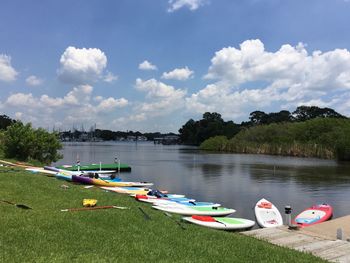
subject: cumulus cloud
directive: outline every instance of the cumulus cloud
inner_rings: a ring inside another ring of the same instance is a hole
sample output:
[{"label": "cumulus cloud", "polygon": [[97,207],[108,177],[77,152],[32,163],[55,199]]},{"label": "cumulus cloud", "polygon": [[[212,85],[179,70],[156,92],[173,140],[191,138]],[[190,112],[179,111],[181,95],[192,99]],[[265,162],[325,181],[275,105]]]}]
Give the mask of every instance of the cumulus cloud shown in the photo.
[{"label": "cumulus cloud", "polygon": [[140,63],[138,68],[141,70],[157,70],[157,67],[150,62],[146,60],[144,61],[141,63]]},{"label": "cumulus cloud", "polygon": [[176,11],[181,8],[186,7],[193,11],[197,9],[201,6],[205,4],[205,0],[170,0],[168,1],[169,5],[168,12],[172,12]]},{"label": "cumulus cloud", "polygon": [[60,80],[66,83],[77,84],[86,84],[96,82],[99,78],[103,78],[103,71],[106,67],[107,63],[107,58],[105,54],[99,49],[95,48],[81,48],[81,49],[70,46],[65,50],[60,59],[60,67],[58,70],[58,76]]},{"label": "cumulus cloud", "polygon": [[142,91],[146,91],[147,93],[147,97],[152,98],[183,98],[186,93],[186,91],[179,89],[175,89],[173,86],[167,85],[154,79],[150,79],[145,81],[139,78],[136,81],[136,89]]},{"label": "cumulus cloud", "polygon": [[135,108],[136,112],[138,112],[136,116],[142,116],[142,118],[138,117],[134,119],[140,120],[147,117],[148,118],[169,114],[180,108],[184,107],[186,91],[181,89],[176,89],[172,86],[168,85],[154,79],[150,79],[145,81],[138,78],[135,86],[137,90],[146,92],[146,97],[147,101],[139,104]]},{"label": "cumulus cloud", "polygon": [[15,81],[18,74],[18,72],[12,67],[11,62],[11,57],[3,54],[0,54],[0,81],[9,82]]},{"label": "cumulus cloud", "polygon": [[26,79],[26,83],[30,86],[38,86],[42,84],[43,82],[44,81],[36,76],[32,75],[27,78]]},{"label": "cumulus cloud", "polygon": [[215,53],[205,79],[215,81],[187,98],[187,108],[191,111],[202,113],[206,111],[216,111],[229,118],[241,116],[247,117],[248,113],[258,108],[262,109],[274,106],[274,107],[297,106],[303,103],[310,105],[314,103],[319,106],[334,105],[336,109],[341,107],[335,101],[335,97],[350,90],[350,52],[345,49],[337,49],[327,52],[315,51],[309,54],[304,44],[300,43],[295,46],[287,44],[283,45],[275,52],[266,51],[263,43],[259,39],[244,41],[239,48],[231,47],[224,48]]},{"label": "cumulus cloud", "polygon": [[120,107],[118,108],[124,107],[128,105],[128,100],[124,99],[126,98],[117,99],[110,97],[106,99],[101,101],[99,105],[97,106],[97,110],[99,111],[106,112],[110,111],[118,107]]},{"label": "cumulus cloud", "polygon": [[165,72],[162,74],[162,78],[165,79],[185,80],[186,80],[192,77],[193,77],[194,72],[192,71],[186,66],[185,68],[177,68],[169,72]]},{"label": "cumulus cloud", "polygon": [[[7,109],[11,108],[14,112],[24,112],[26,113],[24,117],[26,121],[30,121],[37,125],[49,125],[55,123],[63,123],[66,125],[71,125],[75,123],[82,123],[84,122],[95,123],[97,119],[102,120],[106,115],[106,113],[111,112],[115,109],[127,107],[129,103],[125,98],[115,98],[111,97],[105,98],[101,96],[92,97],[93,87],[89,85],[78,85],[62,97],[52,97],[45,94],[37,97],[30,93],[18,93],[10,95],[5,102],[4,105]],[[108,126],[109,122],[107,120],[104,126]],[[22,115],[18,117],[23,117]]]}]

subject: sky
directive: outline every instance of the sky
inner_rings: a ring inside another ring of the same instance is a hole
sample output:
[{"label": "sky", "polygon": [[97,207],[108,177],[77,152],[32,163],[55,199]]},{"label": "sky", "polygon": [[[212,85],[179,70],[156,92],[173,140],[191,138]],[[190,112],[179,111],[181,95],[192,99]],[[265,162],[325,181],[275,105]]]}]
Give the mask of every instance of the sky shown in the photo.
[{"label": "sky", "polygon": [[14,119],[32,123],[34,127],[65,130],[75,128],[88,130],[91,126],[118,131],[163,132],[177,132],[189,119],[200,120],[204,112],[218,112],[226,122],[232,120],[237,123],[248,120],[251,111],[260,110],[268,113],[283,110],[293,111],[300,105],[329,107],[346,116],[350,116],[350,0],[133,0],[72,0],[48,1],[2,0],[0,6],[0,112]]}]

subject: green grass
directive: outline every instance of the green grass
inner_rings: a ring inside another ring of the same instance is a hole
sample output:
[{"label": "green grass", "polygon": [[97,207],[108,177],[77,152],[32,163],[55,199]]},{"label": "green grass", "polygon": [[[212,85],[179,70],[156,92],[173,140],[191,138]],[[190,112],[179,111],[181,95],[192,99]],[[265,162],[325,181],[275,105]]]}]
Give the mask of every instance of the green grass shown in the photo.
[{"label": "green grass", "polygon": [[[314,256],[279,247],[248,237],[235,233],[213,230],[190,224],[184,223],[185,231],[172,220],[179,220],[179,217],[167,217],[161,212],[153,209],[148,204],[140,203],[125,195],[106,192],[96,188],[85,189],[81,186],[57,180],[53,178],[14,169],[0,168],[0,200],[6,200],[32,207],[32,210],[25,210],[12,205],[0,202],[0,262],[155,262],[296,262],[324,262]],[[61,209],[82,207],[82,198],[93,198],[98,200],[97,205],[111,205],[126,206],[131,209],[125,210],[114,209],[74,212],[60,212]],[[139,208],[140,206],[152,219],[146,220]],[[69,185],[68,189],[61,188],[62,184]]]}]

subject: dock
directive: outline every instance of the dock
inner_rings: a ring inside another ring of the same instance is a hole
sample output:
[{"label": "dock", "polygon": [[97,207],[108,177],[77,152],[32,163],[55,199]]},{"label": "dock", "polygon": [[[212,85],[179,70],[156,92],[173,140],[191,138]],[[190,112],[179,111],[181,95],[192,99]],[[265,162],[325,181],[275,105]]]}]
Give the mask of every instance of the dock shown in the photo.
[{"label": "dock", "polygon": [[[265,228],[242,232],[242,234],[260,239],[276,245],[286,247],[311,254],[331,262],[350,263],[350,216],[346,216],[297,230],[290,230],[287,226],[283,226],[275,228]],[[342,229],[342,239],[337,239],[337,229],[339,238],[339,229]]]}]

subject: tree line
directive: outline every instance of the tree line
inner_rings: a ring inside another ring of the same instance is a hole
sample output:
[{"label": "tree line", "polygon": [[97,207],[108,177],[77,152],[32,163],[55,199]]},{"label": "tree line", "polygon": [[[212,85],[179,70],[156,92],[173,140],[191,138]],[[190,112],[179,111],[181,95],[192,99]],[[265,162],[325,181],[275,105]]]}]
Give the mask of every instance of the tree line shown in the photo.
[{"label": "tree line", "polygon": [[225,136],[228,140],[232,138],[241,131],[255,126],[272,124],[273,123],[285,123],[302,122],[318,118],[333,118],[346,119],[348,118],[338,113],[334,110],[330,108],[321,108],[314,106],[298,106],[295,111],[291,112],[284,110],[278,112],[266,113],[262,111],[252,111],[249,116],[249,121],[241,122],[241,124],[237,124],[232,121],[224,121],[219,113],[214,112],[214,113],[207,112],[203,114],[203,118],[201,120],[195,121],[191,119],[184,124],[179,130],[181,140],[184,144],[193,145],[199,145],[209,138],[216,136]]}]

